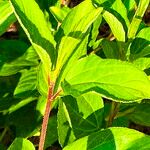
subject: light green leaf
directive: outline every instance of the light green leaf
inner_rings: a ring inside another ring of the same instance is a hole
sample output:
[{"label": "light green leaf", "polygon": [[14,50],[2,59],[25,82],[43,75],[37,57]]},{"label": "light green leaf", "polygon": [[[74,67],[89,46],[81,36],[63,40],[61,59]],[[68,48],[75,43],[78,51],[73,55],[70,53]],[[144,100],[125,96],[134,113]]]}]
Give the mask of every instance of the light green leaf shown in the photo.
[{"label": "light green leaf", "polygon": [[140,69],[143,70],[150,68],[150,58],[148,58],[144,57],[146,58],[142,58],[136,59],[133,63],[134,65]]},{"label": "light green leaf", "polygon": [[135,3],[136,5],[135,0],[122,0],[125,6],[128,11],[128,12],[134,9],[135,7]]},{"label": "light green leaf", "polygon": [[62,146],[64,146],[69,143],[74,141],[74,140],[82,137],[100,129],[101,129],[102,125],[103,117],[103,107],[104,107],[102,98],[101,97],[99,94],[93,92],[89,92],[89,93],[84,94],[81,96],[76,98],[76,99],[71,96],[66,96],[61,98],[63,99],[60,101],[58,115],[58,130],[59,142],[60,142]]},{"label": "light green leaf", "polygon": [[18,83],[16,89],[15,87],[14,95],[18,97],[27,97],[31,96],[36,89],[37,85],[37,68],[32,68],[29,70],[24,70],[22,73],[22,75]]},{"label": "light green leaf", "polygon": [[15,139],[8,149],[9,150],[35,150],[35,148],[33,144],[28,140],[23,138],[15,138]]},{"label": "light green leaf", "polygon": [[89,44],[90,47],[94,46],[98,35],[99,33],[99,28],[102,21],[102,15],[100,14],[99,16],[94,22],[92,26],[91,33],[91,38]]},{"label": "light green leaf", "polygon": [[[68,64],[72,64],[79,58],[85,54],[85,49],[86,45],[89,32],[88,31],[89,28],[96,19],[100,14],[102,12],[102,8],[97,8],[99,9],[94,8],[94,7],[89,0],[87,1],[85,1],[73,9],[67,16],[62,23],[62,25],[60,29],[56,35],[58,35],[57,39],[58,38],[62,39],[61,40],[58,44],[58,56],[57,65],[55,70],[53,74],[54,77],[57,78],[56,85],[55,89],[57,89],[60,82],[63,78],[65,75],[66,70],[64,73],[64,71],[68,66]],[[84,49],[81,49],[83,46],[79,47],[83,44],[84,46]],[[80,12],[82,11],[83,13],[81,14]]]},{"label": "light green leaf", "polygon": [[137,106],[133,112],[129,115],[128,116],[129,119],[133,122],[140,125],[146,126],[150,126],[150,120],[148,119],[149,117],[150,108],[150,104],[148,103],[142,103],[138,105]]},{"label": "light green leaf", "polygon": [[110,59],[104,60],[106,59],[102,59],[95,55],[91,55],[91,56],[81,59],[75,64],[73,66],[66,76],[65,80],[62,85],[63,89],[66,94],[71,94],[75,96],[85,93],[89,91],[94,91],[99,92],[103,96],[113,100],[116,100],[124,102],[129,102],[145,98],[150,98],[150,94],[149,92],[150,86],[150,82],[148,78],[144,72],[138,69],[131,64],[122,61]]},{"label": "light green leaf", "polygon": [[60,8],[60,7],[53,6],[49,8],[50,10],[50,11],[56,19],[57,21],[61,23],[70,11],[70,8],[68,7],[64,7]]},{"label": "light green leaf", "polygon": [[105,7],[109,7],[113,4],[115,0],[110,0],[112,1],[108,0],[92,0],[94,5],[94,6],[98,7],[101,6]]},{"label": "light green leaf", "polygon": [[[43,70],[42,76],[43,74],[42,78],[44,78],[48,79],[51,69],[55,67],[57,54],[55,48],[56,44],[53,36],[46,21],[43,13],[38,5],[35,0],[29,1],[31,0],[25,0],[27,1],[21,0],[10,0],[11,5],[17,18],[17,19],[25,32],[27,35],[32,45],[36,51],[40,58],[43,65],[41,66],[43,67],[42,72]],[[42,84],[48,84],[47,80]],[[30,11],[33,10],[35,11]]]},{"label": "light green leaf", "polygon": [[106,21],[110,27],[112,31],[112,32],[118,41],[126,42],[125,41],[125,31],[122,24],[121,23],[113,14],[107,11],[104,11],[103,16]]},{"label": "light green leaf", "polygon": [[[76,37],[74,32],[79,31],[81,31],[83,33],[85,33],[89,27],[91,23],[93,23],[94,20],[96,20],[96,17],[93,21],[91,20],[95,17],[93,16],[92,15],[92,10],[93,12],[94,10],[93,15],[99,16],[100,12],[101,14],[102,8],[101,6],[101,8],[97,8],[97,9],[93,6],[91,0],[88,0],[84,1],[72,9],[71,8],[71,12],[70,12],[62,23],[61,27],[56,35],[57,36],[56,38],[60,40],[63,35],[68,35],[74,37],[79,38],[78,36]],[[85,20],[86,16],[88,21],[85,21],[86,19]],[[80,32],[80,37],[82,35]],[[81,12],[82,9],[82,14]],[[89,25],[88,23],[89,21]]]},{"label": "light green leaf", "polygon": [[63,150],[71,150],[75,149],[80,150],[139,150],[137,149],[143,150],[150,149],[150,136],[148,136],[138,131],[131,129],[118,127],[112,127],[92,134],[88,136],[82,138],[65,147]]},{"label": "light green leaf", "polygon": [[128,34],[128,38],[130,39],[134,38],[138,30],[140,24],[142,20],[142,18],[149,4],[150,0],[140,0],[138,7],[135,14],[129,27]]},{"label": "light green leaf", "polygon": [[125,6],[122,1],[123,0],[115,0],[115,2],[113,3],[111,8],[115,10],[117,13],[121,15],[121,16],[124,20],[126,26],[128,27],[130,23],[128,17],[127,10]]},{"label": "light green leaf", "polygon": [[144,29],[140,30],[136,37],[146,39],[144,40],[150,41],[150,27],[145,27],[147,28],[142,28]]},{"label": "light green leaf", "polygon": [[16,21],[16,18],[11,7],[10,6],[9,2],[7,1],[5,1],[1,0],[0,3],[0,35],[2,35],[5,31],[6,33],[6,31],[10,25]]},{"label": "light green leaf", "polygon": [[[51,60],[53,64],[55,60],[56,62],[56,58],[55,43],[54,38],[50,30],[46,21],[43,13],[37,3],[33,0],[32,1],[28,0],[24,1],[25,0],[10,0],[11,5],[17,18],[17,19],[21,25],[28,37],[31,43],[37,52],[43,63],[47,61],[44,60],[45,56],[47,60],[49,58],[46,53],[48,53],[51,59]],[[30,11],[33,9],[34,9],[34,11]],[[50,63],[49,64],[50,66]]]}]

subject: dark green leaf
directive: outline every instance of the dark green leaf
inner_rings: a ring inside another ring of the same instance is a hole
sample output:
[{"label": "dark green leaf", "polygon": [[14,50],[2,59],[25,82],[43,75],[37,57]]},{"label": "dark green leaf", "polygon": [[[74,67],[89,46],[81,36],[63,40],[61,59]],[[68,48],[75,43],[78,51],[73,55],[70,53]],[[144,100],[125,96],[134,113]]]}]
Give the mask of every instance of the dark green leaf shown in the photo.
[{"label": "dark green leaf", "polygon": [[76,99],[71,96],[66,96],[61,98],[63,99],[61,100],[59,105],[58,120],[58,130],[59,142],[60,142],[62,146],[64,146],[69,143],[79,138],[89,134],[100,129],[102,125],[103,117],[103,100],[102,100],[100,95],[95,93],[90,92],[90,93],[83,94],[83,95],[77,98]]},{"label": "dark green leaf", "polygon": [[134,113],[132,113],[129,115],[128,116],[131,121],[137,124],[143,125],[146,126],[150,126],[150,120],[148,119],[149,117],[150,108],[150,104],[148,103],[142,103],[138,105],[133,112]]},{"label": "dark green leaf", "polygon": [[10,126],[11,126],[15,129],[15,133],[18,138],[18,136],[20,137],[24,137],[24,138],[32,136],[39,131],[39,128],[41,124],[42,119],[42,115],[36,108],[36,101],[33,101],[24,106],[20,108],[15,111],[13,111],[9,114],[7,114],[6,119],[7,117],[6,124]]},{"label": "dark green leaf", "polygon": [[37,66],[38,64],[38,58],[36,54],[34,49],[32,47],[28,48],[28,45],[27,45],[23,42],[15,40],[9,40],[11,41],[5,40],[4,41],[0,41],[0,59],[1,57],[0,64],[0,76],[7,76],[15,74],[21,70],[27,68],[31,66]]},{"label": "dark green leaf", "polygon": [[108,58],[119,59],[119,48],[116,42],[112,41],[109,41],[105,39],[102,41],[102,46],[104,53],[107,59]]},{"label": "dark green leaf", "polygon": [[57,116],[51,116],[48,123],[47,134],[46,135],[45,144],[44,148],[46,148],[50,146],[55,142],[56,142],[58,137],[57,130]]}]

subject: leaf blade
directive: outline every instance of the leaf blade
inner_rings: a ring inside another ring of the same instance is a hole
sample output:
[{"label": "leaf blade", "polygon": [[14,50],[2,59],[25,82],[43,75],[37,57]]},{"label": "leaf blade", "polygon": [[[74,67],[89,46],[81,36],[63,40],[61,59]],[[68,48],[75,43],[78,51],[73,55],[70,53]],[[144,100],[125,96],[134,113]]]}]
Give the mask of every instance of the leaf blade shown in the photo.
[{"label": "leaf blade", "polygon": [[[75,64],[67,75],[64,82],[62,83],[62,87],[64,91],[67,94],[72,94],[75,96],[85,93],[89,91],[94,91],[99,92],[103,96],[108,98],[112,100],[116,100],[124,102],[129,102],[143,98],[150,98],[150,93],[146,91],[148,90],[146,89],[150,89],[150,82],[148,78],[144,72],[140,70],[139,70],[131,64],[117,60],[108,60],[110,59],[104,60],[94,55],[91,55],[80,60]],[[95,74],[95,76],[92,75]]]}]

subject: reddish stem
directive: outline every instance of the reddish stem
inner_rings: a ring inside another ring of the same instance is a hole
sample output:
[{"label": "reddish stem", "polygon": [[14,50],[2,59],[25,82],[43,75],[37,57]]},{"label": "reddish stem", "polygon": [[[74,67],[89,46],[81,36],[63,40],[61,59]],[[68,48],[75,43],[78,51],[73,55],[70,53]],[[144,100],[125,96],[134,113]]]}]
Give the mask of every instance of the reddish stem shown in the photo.
[{"label": "reddish stem", "polygon": [[39,146],[39,150],[43,150],[44,148],[45,139],[46,135],[47,128],[49,116],[50,114],[52,101],[58,96],[61,91],[56,92],[58,93],[53,94],[54,86],[54,85],[51,81],[50,83],[50,78],[48,75],[48,86],[49,84],[48,93],[47,102],[45,111],[43,120],[41,132]]},{"label": "reddish stem", "polygon": [[49,87],[48,94],[47,102],[46,107],[46,109],[44,115],[42,126],[41,133],[40,137],[39,150],[43,150],[44,149],[44,145],[46,134],[48,122],[49,117],[51,109],[51,103],[53,99],[51,98],[53,98],[52,93],[52,87]]}]

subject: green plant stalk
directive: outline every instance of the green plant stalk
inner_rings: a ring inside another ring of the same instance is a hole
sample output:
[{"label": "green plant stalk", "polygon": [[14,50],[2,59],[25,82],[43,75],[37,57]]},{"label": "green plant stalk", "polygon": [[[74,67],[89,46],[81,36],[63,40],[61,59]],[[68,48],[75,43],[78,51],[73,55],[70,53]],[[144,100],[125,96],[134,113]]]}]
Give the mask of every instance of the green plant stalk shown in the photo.
[{"label": "green plant stalk", "polygon": [[1,143],[3,139],[8,130],[8,127],[4,128],[4,129],[0,137],[0,141]]},{"label": "green plant stalk", "polygon": [[127,111],[122,112],[118,112],[116,116],[115,115],[114,119],[118,119],[117,118],[125,116],[131,114],[133,111],[134,113],[135,107],[131,108],[126,110]]},{"label": "green plant stalk", "polygon": [[50,81],[50,77],[48,77],[48,86],[49,84],[48,93],[47,102],[45,111],[43,120],[42,125],[41,133],[40,138],[39,146],[39,150],[43,150],[44,148],[44,146],[46,134],[48,123],[50,113],[51,109],[51,107],[52,103],[59,94],[61,91],[56,92],[56,94],[53,94],[54,87],[54,83],[51,83]]},{"label": "green plant stalk", "polygon": [[117,114],[119,109],[120,103],[116,102],[113,101],[112,104],[109,117],[107,124],[107,127],[111,127],[114,119]]}]

